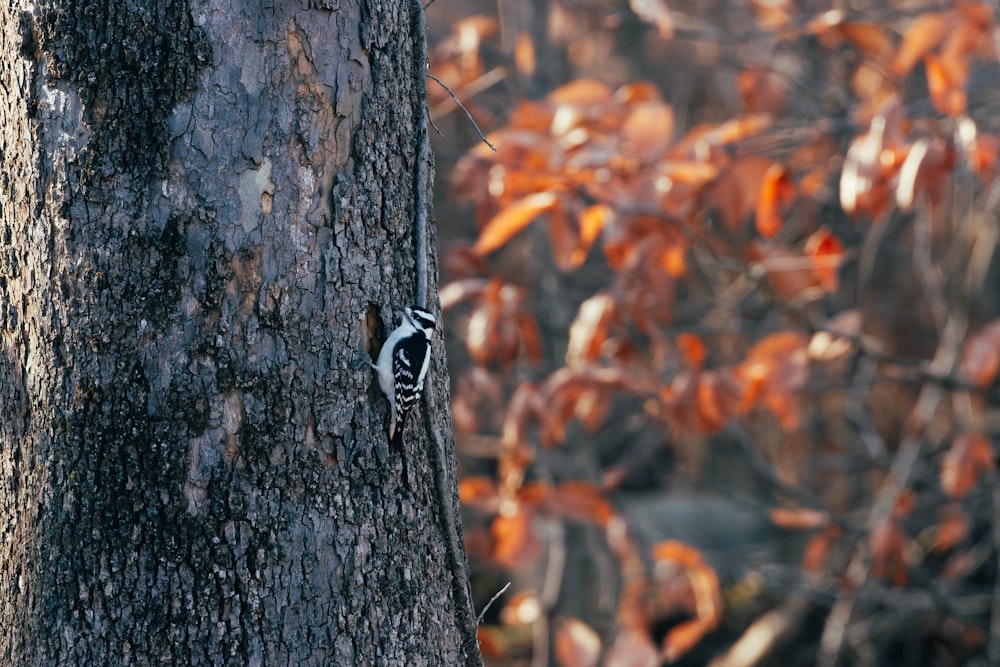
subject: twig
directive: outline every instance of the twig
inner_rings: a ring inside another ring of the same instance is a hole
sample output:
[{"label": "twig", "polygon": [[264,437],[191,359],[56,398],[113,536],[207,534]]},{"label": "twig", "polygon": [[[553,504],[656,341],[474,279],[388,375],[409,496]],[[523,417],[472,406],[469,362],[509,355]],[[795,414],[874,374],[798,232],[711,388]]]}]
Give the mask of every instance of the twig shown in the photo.
[{"label": "twig", "polygon": [[473,126],[482,141],[495,152],[497,151],[496,147],[488,141],[471,114],[451,89],[436,76],[428,72],[427,76],[441,86],[452,98],[465,114]]},{"label": "twig", "polygon": [[449,141],[448,137],[446,136],[434,122],[432,118],[428,118],[428,121],[432,129],[445,141]]},{"label": "twig", "polygon": [[[471,98],[488,89],[506,78],[507,74],[506,68],[502,66],[497,66],[469,82],[463,84],[455,94],[463,98]],[[437,119],[446,116],[454,110],[455,106],[445,101],[436,104],[430,108],[430,114],[433,119]]]},{"label": "twig", "polygon": [[477,625],[481,625],[487,612],[498,598],[505,593],[507,589],[511,586],[511,582],[507,582],[497,593],[493,595],[480,612],[477,618]]}]

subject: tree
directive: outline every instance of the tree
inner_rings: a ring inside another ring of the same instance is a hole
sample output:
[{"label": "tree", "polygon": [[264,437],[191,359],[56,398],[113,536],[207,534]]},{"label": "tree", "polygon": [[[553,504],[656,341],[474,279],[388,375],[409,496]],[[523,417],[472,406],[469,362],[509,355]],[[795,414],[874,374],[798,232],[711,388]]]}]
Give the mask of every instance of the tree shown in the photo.
[{"label": "tree", "polygon": [[388,449],[386,406],[365,363],[391,323],[388,303],[415,300],[414,213],[428,184],[418,180],[423,132],[423,19],[418,5],[389,0],[354,3],[86,2],[43,0],[30,12],[0,6],[0,193],[0,387],[3,545],[0,549],[0,649],[12,665],[219,664],[260,665],[478,664],[474,622],[458,537],[447,538],[455,492],[434,469],[452,471],[445,361],[438,341],[426,403],[410,421],[404,452]]}]

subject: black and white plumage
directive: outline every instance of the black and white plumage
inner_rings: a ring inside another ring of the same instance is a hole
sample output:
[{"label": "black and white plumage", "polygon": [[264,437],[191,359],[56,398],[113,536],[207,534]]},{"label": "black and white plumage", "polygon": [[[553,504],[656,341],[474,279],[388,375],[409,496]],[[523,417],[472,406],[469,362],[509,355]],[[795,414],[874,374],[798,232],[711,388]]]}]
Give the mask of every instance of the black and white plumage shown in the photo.
[{"label": "black and white plumage", "polygon": [[403,315],[402,323],[392,332],[383,345],[377,360],[373,367],[377,373],[380,387],[390,403],[389,438],[395,444],[400,442],[407,414],[420,398],[429,365],[431,337],[436,324],[436,319],[433,313],[418,307],[400,309]]}]

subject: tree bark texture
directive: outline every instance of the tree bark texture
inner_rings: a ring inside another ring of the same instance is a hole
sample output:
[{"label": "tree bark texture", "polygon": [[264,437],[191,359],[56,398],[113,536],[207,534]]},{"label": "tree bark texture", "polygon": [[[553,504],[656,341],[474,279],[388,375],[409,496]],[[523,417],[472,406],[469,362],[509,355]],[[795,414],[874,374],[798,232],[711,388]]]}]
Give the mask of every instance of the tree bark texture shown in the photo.
[{"label": "tree bark texture", "polygon": [[[435,486],[436,453],[428,435],[450,433],[443,345],[437,339],[428,390],[434,414],[423,408],[410,420],[404,453],[388,448],[386,407],[366,362],[392,322],[389,305],[415,299],[413,227],[423,66],[411,3],[401,0],[41,0],[0,4],[0,418],[0,653],[9,665],[453,665],[476,661],[465,579],[451,574],[440,496],[455,504],[453,480],[443,494]],[[449,442],[446,470],[455,470]]]}]

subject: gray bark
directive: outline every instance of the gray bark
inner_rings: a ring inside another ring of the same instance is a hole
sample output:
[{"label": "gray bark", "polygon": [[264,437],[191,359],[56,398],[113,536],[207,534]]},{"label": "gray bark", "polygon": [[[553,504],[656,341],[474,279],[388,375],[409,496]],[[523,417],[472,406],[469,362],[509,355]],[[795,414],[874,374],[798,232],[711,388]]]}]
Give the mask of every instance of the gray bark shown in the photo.
[{"label": "gray bark", "polygon": [[441,496],[454,505],[454,460],[446,437],[447,490],[436,489],[436,453],[428,435],[450,433],[445,363],[438,339],[429,385],[434,413],[411,416],[404,453],[387,448],[386,405],[365,362],[391,322],[388,303],[414,301],[413,213],[422,68],[418,63],[411,3],[398,0],[260,0],[41,0],[31,13],[0,2],[0,530],[0,652],[10,665],[451,665],[476,662],[464,569],[452,576]]}]

